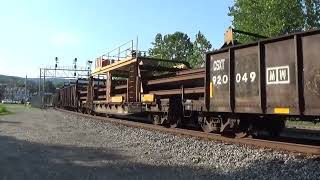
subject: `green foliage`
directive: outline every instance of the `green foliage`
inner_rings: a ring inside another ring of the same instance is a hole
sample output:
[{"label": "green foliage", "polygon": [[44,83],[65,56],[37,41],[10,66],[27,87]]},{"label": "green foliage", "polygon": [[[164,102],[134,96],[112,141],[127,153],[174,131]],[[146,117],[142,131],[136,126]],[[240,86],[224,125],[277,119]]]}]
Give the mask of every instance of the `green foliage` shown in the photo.
[{"label": "green foliage", "polygon": [[[6,84],[7,86],[14,87],[25,87],[25,78],[10,76],[0,75],[0,84]],[[38,79],[28,79],[27,82],[27,89],[30,90],[30,93],[33,93],[38,91],[38,82],[37,84]],[[0,89],[0,97],[1,99],[1,95],[3,90]]]},{"label": "green foliage", "polygon": [[212,46],[202,33],[199,31],[194,42],[191,41],[187,34],[180,32],[176,32],[172,34],[168,34],[163,36],[159,33],[155,36],[155,40],[152,43],[153,47],[149,49],[149,55],[152,57],[161,59],[174,60],[185,61],[189,63],[193,67],[199,67],[204,64],[204,53],[212,48]]},{"label": "green foliage", "polygon": [[305,2],[305,13],[306,29],[309,29],[320,28],[320,0],[304,0]]},{"label": "green foliage", "polygon": [[155,37],[155,38],[154,42],[150,43],[153,45],[153,48],[149,49],[149,52],[150,56],[155,57],[153,58],[164,59],[170,59],[165,57],[168,55],[164,54],[164,50],[165,52],[163,45],[164,47],[164,43],[162,35],[159,32]]},{"label": "green foliage", "polygon": [[27,81],[27,89],[31,90],[30,91],[30,93],[34,93],[38,91],[38,83],[36,83],[33,81]]},{"label": "green foliage", "polygon": [[[8,88],[9,87],[25,87],[25,78],[10,76],[0,75],[0,84],[6,84]],[[54,92],[57,87],[62,87],[65,80],[61,79],[46,79],[46,82],[45,87],[47,92]],[[28,78],[27,83],[27,88],[30,92],[32,94],[37,92],[39,87],[39,79],[37,78]],[[0,100],[2,96],[4,91],[5,90],[0,87]]]},{"label": "green foliage", "polygon": [[4,106],[0,105],[0,114],[6,113],[7,111],[7,110]]},{"label": "green foliage", "polygon": [[65,85],[64,84],[63,82],[59,82],[55,84],[55,88],[61,88]]},{"label": "green foliage", "polygon": [[[303,30],[305,26],[305,21],[304,8],[302,0],[260,0],[256,1],[240,0],[235,0],[235,4],[230,8],[229,16],[233,16],[233,27],[240,30],[259,34],[271,37],[285,34]],[[237,37],[240,42],[246,42],[251,41],[256,39],[244,35],[240,35]]]},{"label": "green foliage", "polygon": [[189,61],[190,64],[194,67],[204,67],[205,63],[205,54],[206,52],[211,50],[212,49],[212,45],[211,45],[210,41],[208,41],[204,35],[199,31],[196,35],[196,38],[193,44],[193,53]]},{"label": "green foliage", "polygon": [[151,49],[150,48],[149,52],[152,56],[156,58],[174,60],[187,61],[187,58],[191,55],[192,51],[192,43],[188,35],[181,32],[176,32],[172,34],[168,34],[162,37],[160,33],[156,35],[155,40],[156,41],[151,44],[155,47]]}]

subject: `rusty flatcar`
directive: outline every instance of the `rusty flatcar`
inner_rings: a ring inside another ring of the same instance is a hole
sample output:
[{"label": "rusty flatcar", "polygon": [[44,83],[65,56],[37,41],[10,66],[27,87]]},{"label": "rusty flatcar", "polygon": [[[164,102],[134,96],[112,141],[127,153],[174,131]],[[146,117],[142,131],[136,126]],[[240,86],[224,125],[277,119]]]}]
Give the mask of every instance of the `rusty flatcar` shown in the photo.
[{"label": "rusty flatcar", "polygon": [[[189,65],[185,62],[150,58],[133,54],[120,61],[111,63],[106,66],[96,68],[92,75],[99,79],[104,78],[105,82],[105,88],[98,88],[95,83],[95,79],[91,76],[87,90],[84,94],[86,94],[86,100],[82,103],[89,113],[95,113],[104,114],[108,116],[113,115],[124,115],[144,113],[148,113],[150,117],[155,123],[160,124],[168,123],[175,127],[180,123],[175,121],[176,117],[180,117],[182,113],[182,104],[176,103],[182,101],[181,94],[183,91],[184,97],[191,97],[196,99],[203,98],[204,90],[204,69],[196,70],[187,70]],[[174,103],[178,106],[169,105]]]},{"label": "rusty flatcar", "polygon": [[84,107],[82,107],[82,102],[86,100],[86,99],[85,97],[84,99],[82,94],[84,90],[85,92],[88,86],[88,79],[80,78],[73,82],[65,83],[63,87],[59,89],[58,97],[57,95],[58,101],[58,103],[56,103],[56,106],[75,111],[84,112]]}]

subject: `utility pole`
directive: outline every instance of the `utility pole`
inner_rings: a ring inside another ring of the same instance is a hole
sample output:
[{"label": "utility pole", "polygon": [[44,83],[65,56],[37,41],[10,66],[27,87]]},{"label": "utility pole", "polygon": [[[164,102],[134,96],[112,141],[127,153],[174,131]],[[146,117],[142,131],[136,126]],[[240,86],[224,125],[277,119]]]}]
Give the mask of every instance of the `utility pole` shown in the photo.
[{"label": "utility pole", "polygon": [[27,100],[27,76],[26,74],[25,81],[25,94],[24,103],[26,106],[27,102],[26,104]]},{"label": "utility pole", "polygon": [[[138,50],[139,52],[138,48],[138,44],[139,38],[138,40],[138,36],[137,34],[136,43],[136,48],[137,54],[138,56]],[[132,46],[132,48],[133,48],[133,47]]]},{"label": "utility pole", "polygon": [[43,74],[43,93],[45,94],[46,91],[45,86],[46,75],[46,71],[44,68],[43,72],[44,76]]},{"label": "utility pole", "polygon": [[46,75],[46,71],[47,70],[43,69],[43,74],[44,72],[43,79],[43,95],[41,97],[42,108],[45,108],[45,102],[44,104],[46,90],[45,87],[45,81]]},{"label": "utility pole", "polygon": [[40,72],[39,81],[39,87],[38,94],[40,97],[41,89],[41,77],[42,75],[41,72],[42,74],[41,70],[42,71],[40,67]]}]

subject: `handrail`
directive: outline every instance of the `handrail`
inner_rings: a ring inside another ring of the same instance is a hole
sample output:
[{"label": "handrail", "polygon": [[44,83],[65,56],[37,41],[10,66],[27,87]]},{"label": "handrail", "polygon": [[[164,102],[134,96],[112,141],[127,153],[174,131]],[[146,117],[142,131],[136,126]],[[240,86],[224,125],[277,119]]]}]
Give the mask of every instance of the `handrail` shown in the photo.
[{"label": "handrail", "polygon": [[111,63],[119,61],[128,57],[138,57],[142,56],[146,57],[147,55],[147,51],[139,51],[138,48],[138,43],[134,44],[134,40],[131,40],[124,43],[116,48],[115,48],[108,52],[98,57],[95,61],[96,68],[102,66],[102,62],[105,60],[109,60],[111,65]]},{"label": "handrail", "polygon": [[129,41],[125,43],[124,43],[116,48],[113,49],[105,54],[104,55],[108,54],[116,50],[129,43],[130,41],[132,44],[132,49],[133,47],[133,40],[131,40]]},{"label": "handrail", "polygon": [[[117,57],[118,60],[120,60],[120,55],[125,52],[132,51],[134,47],[133,46],[133,40],[131,40],[127,42],[108,52],[107,53],[102,55],[101,57],[106,56],[107,56],[107,60],[108,59],[111,57]],[[127,45],[131,44],[130,45],[132,46],[127,47],[123,50],[120,49]],[[116,55],[112,55],[112,53],[118,54]]]}]

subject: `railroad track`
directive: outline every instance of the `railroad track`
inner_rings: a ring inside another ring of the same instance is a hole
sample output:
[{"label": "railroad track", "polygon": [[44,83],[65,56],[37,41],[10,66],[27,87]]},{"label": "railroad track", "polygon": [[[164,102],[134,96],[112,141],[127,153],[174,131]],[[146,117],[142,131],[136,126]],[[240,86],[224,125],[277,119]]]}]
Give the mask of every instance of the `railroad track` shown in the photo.
[{"label": "railroad track", "polygon": [[[320,130],[301,129],[295,128],[285,128],[283,132],[282,131],[281,136],[288,137],[294,137],[298,139],[305,138],[312,140],[320,140]],[[300,136],[297,136],[298,135]]]},{"label": "railroad track", "polygon": [[287,139],[288,143],[283,137],[280,142],[275,139],[270,140],[262,139],[245,138],[239,139],[226,137],[219,134],[211,133],[206,133],[193,130],[174,128],[168,128],[161,126],[139,122],[120,119],[108,118],[100,116],[94,116],[66,110],[61,109],[57,109],[57,110],[71,114],[79,115],[85,117],[91,118],[97,120],[107,122],[114,124],[127,126],[130,127],[139,128],[164,132],[176,135],[189,136],[201,139],[219,141],[227,143],[232,143],[236,144],[252,146],[252,147],[267,148],[289,152],[300,153],[311,155],[320,155],[320,144],[316,144],[314,141],[311,146],[311,144],[300,144],[301,142],[295,144],[292,139]]}]

